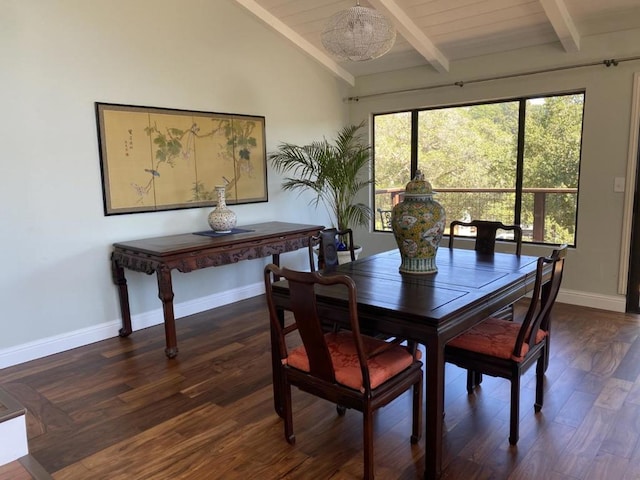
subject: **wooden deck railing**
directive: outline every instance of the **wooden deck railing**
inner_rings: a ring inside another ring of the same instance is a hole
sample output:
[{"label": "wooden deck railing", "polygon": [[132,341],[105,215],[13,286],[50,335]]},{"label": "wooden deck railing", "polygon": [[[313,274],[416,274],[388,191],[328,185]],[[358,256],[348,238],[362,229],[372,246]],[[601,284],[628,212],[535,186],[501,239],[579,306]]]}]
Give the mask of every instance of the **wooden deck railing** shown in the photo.
[{"label": "wooden deck railing", "polygon": [[[436,198],[445,208],[448,220],[470,218],[479,218],[500,220],[506,223],[513,223],[513,218],[487,218],[487,212],[494,210],[504,210],[504,204],[513,205],[516,190],[512,188],[438,188]],[[545,223],[548,201],[551,195],[571,195],[573,203],[577,202],[577,188],[523,188],[523,202],[529,203],[533,213],[533,220],[531,224],[522,225],[525,240],[537,242],[550,241],[546,237]],[[403,198],[404,188],[376,189],[376,211],[375,230],[386,231],[390,230],[387,213]]]}]

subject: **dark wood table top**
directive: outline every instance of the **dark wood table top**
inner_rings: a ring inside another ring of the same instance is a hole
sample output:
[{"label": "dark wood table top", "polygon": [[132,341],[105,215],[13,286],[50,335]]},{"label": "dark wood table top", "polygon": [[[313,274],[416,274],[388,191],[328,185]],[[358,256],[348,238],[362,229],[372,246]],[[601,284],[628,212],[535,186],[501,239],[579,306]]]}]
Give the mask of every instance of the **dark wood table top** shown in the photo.
[{"label": "dark wood table top", "polygon": [[[433,274],[411,274],[399,272],[400,256],[397,250],[380,253],[340,266],[336,272],[349,275],[356,283],[360,317],[362,321],[384,330],[395,327],[389,323],[419,323],[421,327],[429,327],[432,333],[454,328],[447,337],[460,332],[454,327],[471,316],[479,319],[516,300],[531,290],[534,281],[537,257],[497,253],[493,255],[479,254],[472,250],[440,248],[437,255],[438,272]],[[322,300],[339,307],[344,305],[344,296],[328,287],[319,290]],[[386,328],[380,324],[387,322]]]},{"label": "dark wood table top", "polygon": [[115,243],[113,245],[115,249],[139,252],[158,257],[171,256],[178,254],[183,254],[204,249],[217,248],[222,248],[259,241],[268,241],[290,235],[303,234],[307,235],[310,230],[316,232],[324,228],[323,226],[274,221],[240,226],[236,228],[247,231],[239,233],[235,233],[213,236],[199,235],[195,233],[188,233],[141,239]]}]

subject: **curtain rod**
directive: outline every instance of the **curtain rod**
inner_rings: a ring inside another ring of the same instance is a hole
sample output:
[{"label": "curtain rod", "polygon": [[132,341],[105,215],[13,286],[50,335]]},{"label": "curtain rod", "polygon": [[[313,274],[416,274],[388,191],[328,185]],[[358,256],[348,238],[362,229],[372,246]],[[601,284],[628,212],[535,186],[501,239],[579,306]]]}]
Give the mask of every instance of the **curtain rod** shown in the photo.
[{"label": "curtain rod", "polygon": [[415,92],[454,86],[463,87],[466,85],[513,78],[541,74],[579,68],[598,66],[603,65],[607,67],[616,66],[620,63],[624,62],[640,60],[640,56],[634,56],[617,59],[608,59],[600,61],[578,64],[557,67],[510,74],[498,76],[481,78],[467,81],[459,81],[428,86],[411,88],[349,97],[344,100],[347,102],[357,102],[363,99],[391,95]]}]

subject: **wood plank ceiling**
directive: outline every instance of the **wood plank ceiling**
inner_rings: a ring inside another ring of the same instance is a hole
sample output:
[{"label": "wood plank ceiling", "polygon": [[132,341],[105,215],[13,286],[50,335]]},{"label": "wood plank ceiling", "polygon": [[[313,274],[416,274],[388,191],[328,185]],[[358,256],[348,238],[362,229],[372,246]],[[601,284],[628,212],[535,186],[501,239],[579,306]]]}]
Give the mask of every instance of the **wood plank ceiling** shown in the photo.
[{"label": "wood plank ceiling", "polygon": [[397,32],[396,42],[390,52],[380,58],[364,62],[337,62],[326,53],[320,40],[323,27],[332,14],[356,5],[356,0],[235,0],[338,76],[353,86],[356,76],[378,73],[423,65],[429,65],[439,72],[448,72],[453,61],[540,45],[553,44],[567,53],[580,52],[583,37],[640,28],[640,0],[361,0],[359,5],[376,9],[388,17],[395,25]]}]

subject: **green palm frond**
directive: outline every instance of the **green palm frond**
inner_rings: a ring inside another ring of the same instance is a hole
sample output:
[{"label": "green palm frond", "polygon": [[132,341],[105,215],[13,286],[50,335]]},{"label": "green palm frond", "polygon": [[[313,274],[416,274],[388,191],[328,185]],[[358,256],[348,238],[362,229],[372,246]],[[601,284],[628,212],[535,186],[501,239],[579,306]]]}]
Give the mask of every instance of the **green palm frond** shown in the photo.
[{"label": "green palm frond", "polygon": [[325,139],[302,146],[285,143],[281,143],[276,151],[269,154],[269,160],[277,172],[290,175],[285,178],[282,185],[283,191],[310,190],[317,195],[310,203],[317,206],[322,202],[334,217],[335,225],[339,230],[352,226],[364,226],[371,219],[372,211],[370,207],[362,203],[354,203],[356,195],[373,181],[364,170],[369,165],[371,149],[360,136],[360,130],[366,125],[363,121],[360,125],[349,125],[340,130],[334,143],[330,143]]}]

